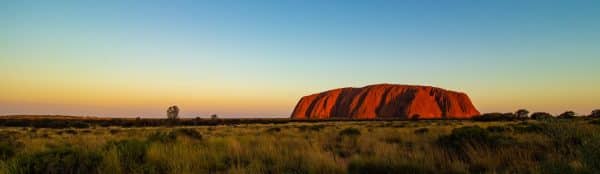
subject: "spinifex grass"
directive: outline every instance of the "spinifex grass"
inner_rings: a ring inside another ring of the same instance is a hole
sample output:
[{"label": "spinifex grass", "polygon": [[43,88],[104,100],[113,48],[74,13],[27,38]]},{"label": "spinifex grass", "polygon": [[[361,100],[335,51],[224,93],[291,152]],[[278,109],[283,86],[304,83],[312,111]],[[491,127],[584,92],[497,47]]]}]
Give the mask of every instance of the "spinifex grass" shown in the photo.
[{"label": "spinifex grass", "polygon": [[211,173],[580,173],[592,173],[600,170],[600,126],[583,120],[489,122],[440,120],[434,121],[329,122],[320,123],[254,124],[230,126],[167,127],[137,128],[101,127],[53,129],[45,128],[0,128],[0,173],[7,173]]}]

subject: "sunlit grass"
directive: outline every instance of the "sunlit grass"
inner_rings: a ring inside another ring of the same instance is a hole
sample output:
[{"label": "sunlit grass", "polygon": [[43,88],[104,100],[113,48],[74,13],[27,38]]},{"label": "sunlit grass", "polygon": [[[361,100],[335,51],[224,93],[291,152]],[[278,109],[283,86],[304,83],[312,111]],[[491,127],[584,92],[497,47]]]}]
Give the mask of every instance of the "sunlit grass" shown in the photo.
[{"label": "sunlit grass", "polygon": [[[0,128],[0,136],[7,145],[3,151],[10,156],[0,161],[0,173],[27,173],[23,164],[36,164],[50,173],[62,165],[74,165],[64,158],[64,162],[41,167],[46,157],[38,155],[56,149],[73,149],[79,163],[83,163],[96,155],[102,157],[97,165],[83,167],[80,171],[62,171],[61,173],[283,173],[438,173],[442,171],[449,173],[546,173],[550,171],[562,173],[598,171],[600,158],[600,126],[589,124],[586,120],[507,122],[439,121],[332,122],[316,123],[254,124],[227,126],[128,128],[110,127],[92,127],[83,129],[11,128]],[[457,134],[453,130],[466,126],[479,126],[479,132],[466,132]],[[491,126],[500,132],[486,130]],[[452,138],[440,139],[451,134],[455,134]],[[131,151],[141,150],[138,154]],[[458,147],[450,144],[458,143]]]}]

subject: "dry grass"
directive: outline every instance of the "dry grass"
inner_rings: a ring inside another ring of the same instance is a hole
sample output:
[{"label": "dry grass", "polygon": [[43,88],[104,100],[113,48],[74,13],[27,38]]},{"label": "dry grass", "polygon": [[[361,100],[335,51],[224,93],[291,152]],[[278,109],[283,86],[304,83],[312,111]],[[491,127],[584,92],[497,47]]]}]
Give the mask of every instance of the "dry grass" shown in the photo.
[{"label": "dry grass", "polygon": [[[139,128],[95,127],[84,129],[0,128],[0,137],[15,153],[0,161],[0,173],[27,173],[26,168],[32,166],[42,168],[48,173],[54,172],[59,165],[83,170],[63,171],[59,173],[266,173],[572,173],[576,172],[583,173],[597,171],[600,158],[600,127],[581,120],[540,122],[536,121],[520,122],[484,122],[440,120],[433,121],[332,122],[316,123],[295,123],[271,125],[266,124],[246,124],[235,126],[165,127]],[[73,166],[67,161],[43,167],[46,156],[38,155],[55,149],[77,149],[73,152],[80,162],[100,155],[100,164],[92,166]],[[478,126],[485,131],[484,142],[500,140],[498,144],[483,142],[476,137],[481,134],[470,132],[458,133],[452,130],[466,126]],[[459,147],[441,144],[440,137],[456,135],[443,142],[460,143]],[[504,127],[509,131],[491,132],[484,129],[491,126]],[[533,125],[544,125],[541,132],[532,129]],[[88,155],[76,155],[84,152]]]}]

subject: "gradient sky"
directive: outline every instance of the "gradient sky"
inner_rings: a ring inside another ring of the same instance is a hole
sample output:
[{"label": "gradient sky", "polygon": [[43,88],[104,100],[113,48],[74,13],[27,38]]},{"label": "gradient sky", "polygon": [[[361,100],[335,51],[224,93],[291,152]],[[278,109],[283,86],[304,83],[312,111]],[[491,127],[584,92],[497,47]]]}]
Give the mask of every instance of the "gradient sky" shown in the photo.
[{"label": "gradient sky", "polygon": [[177,104],[181,107],[183,116],[205,116],[213,113],[233,117],[266,116],[288,116],[301,96],[339,87],[359,87],[376,83],[390,83],[431,85],[468,93],[478,109],[483,112],[510,112],[520,108],[557,113],[570,109],[584,115],[600,107],[600,1],[553,0],[451,1],[302,1],[296,0],[259,1],[24,1],[0,1],[0,114],[55,114],[109,116],[162,116],[169,105]]}]

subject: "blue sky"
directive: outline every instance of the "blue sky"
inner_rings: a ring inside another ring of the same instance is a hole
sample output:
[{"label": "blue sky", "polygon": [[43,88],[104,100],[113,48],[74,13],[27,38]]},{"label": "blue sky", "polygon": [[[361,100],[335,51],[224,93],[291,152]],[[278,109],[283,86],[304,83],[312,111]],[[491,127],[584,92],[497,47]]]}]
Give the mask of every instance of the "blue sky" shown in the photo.
[{"label": "blue sky", "polygon": [[148,116],[162,115],[167,105],[178,104],[188,116],[216,113],[228,116],[288,116],[295,103],[301,96],[333,88],[352,86],[358,87],[375,83],[391,83],[432,85],[468,93],[482,112],[509,112],[520,108],[557,113],[566,110],[588,113],[600,104],[600,92],[597,88],[600,62],[600,3],[595,1],[114,1],[2,1],[0,5],[0,65],[0,78],[6,79],[6,85],[0,87],[0,114],[24,113],[129,116],[135,115]]}]

